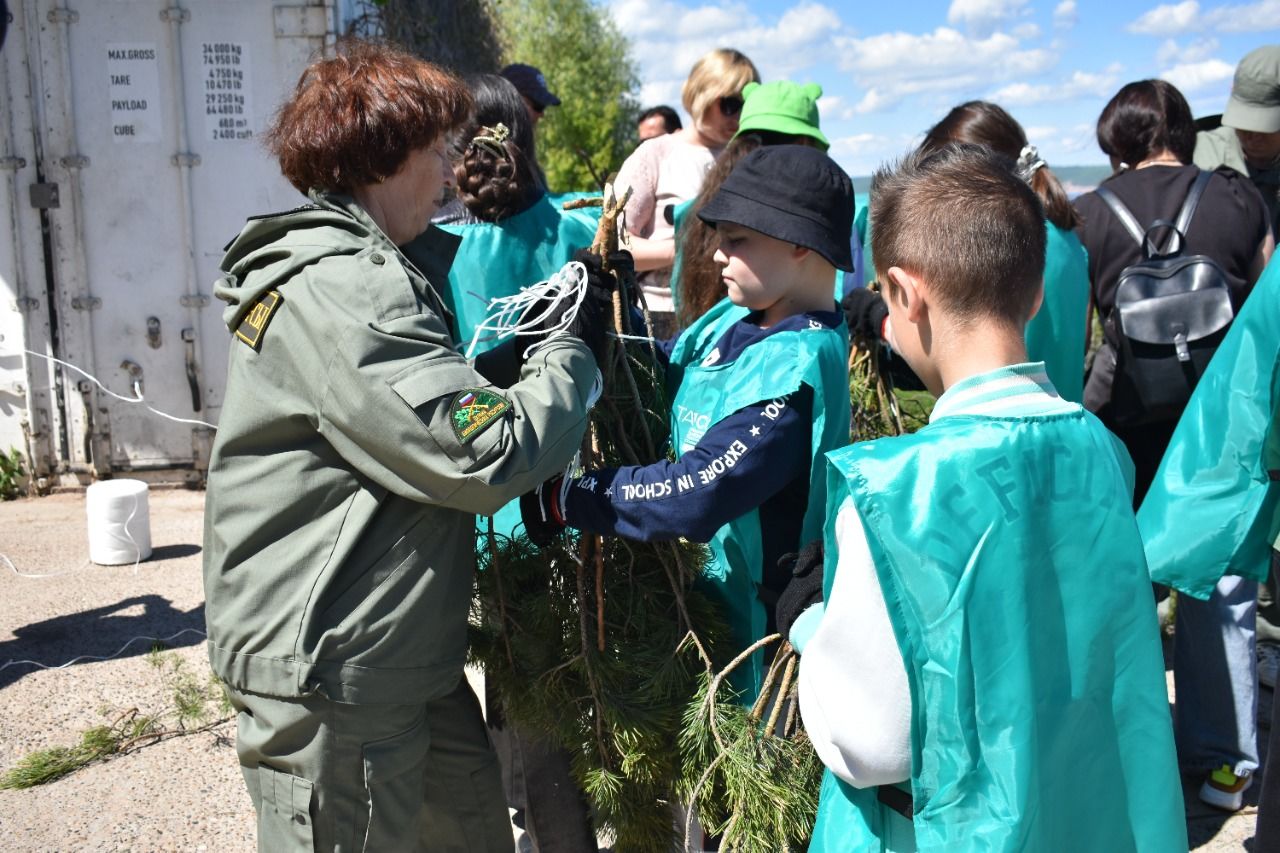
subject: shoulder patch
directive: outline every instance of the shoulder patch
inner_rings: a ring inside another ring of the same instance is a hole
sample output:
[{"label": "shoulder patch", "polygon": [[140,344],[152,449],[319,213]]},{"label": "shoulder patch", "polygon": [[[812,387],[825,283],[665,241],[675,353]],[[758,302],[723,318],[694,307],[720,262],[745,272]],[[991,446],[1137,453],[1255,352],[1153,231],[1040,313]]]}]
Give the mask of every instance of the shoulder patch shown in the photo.
[{"label": "shoulder patch", "polygon": [[450,408],[450,418],[453,430],[460,442],[468,443],[510,408],[510,404],[504,397],[485,389],[464,389],[455,396]]},{"label": "shoulder patch", "polygon": [[235,336],[256,351],[260,350],[266,327],[283,300],[279,292],[273,290],[262,295],[244,317],[235,332]]}]

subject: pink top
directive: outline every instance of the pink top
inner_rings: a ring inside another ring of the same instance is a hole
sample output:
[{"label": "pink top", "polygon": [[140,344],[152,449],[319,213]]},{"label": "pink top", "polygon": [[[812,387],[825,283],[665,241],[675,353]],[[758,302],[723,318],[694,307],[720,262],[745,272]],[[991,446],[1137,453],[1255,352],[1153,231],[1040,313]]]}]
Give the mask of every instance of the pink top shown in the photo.
[{"label": "pink top", "polygon": [[[629,185],[633,193],[625,208],[626,229],[631,233],[644,238],[658,240],[674,240],[674,227],[665,220],[664,209],[694,198],[722,148],[711,149],[689,143],[679,133],[663,135],[644,141],[627,159],[620,168],[615,184],[617,191],[622,194]],[[650,311],[669,312],[674,310],[670,287],[670,267],[644,273],[638,276]]]}]

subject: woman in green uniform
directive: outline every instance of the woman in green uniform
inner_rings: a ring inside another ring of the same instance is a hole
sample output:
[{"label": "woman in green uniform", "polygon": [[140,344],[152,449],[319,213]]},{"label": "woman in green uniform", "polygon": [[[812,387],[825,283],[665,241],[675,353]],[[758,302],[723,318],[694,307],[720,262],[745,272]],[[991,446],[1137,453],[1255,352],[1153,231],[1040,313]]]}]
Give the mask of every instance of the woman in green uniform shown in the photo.
[{"label": "woman in green uniform", "polygon": [[257,816],[261,850],[359,850],[511,851],[511,834],[496,762],[476,700],[462,677],[473,572],[475,514],[488,513],[565,467],[585,432],[588,395],[598,370],[583,337],[598,344],[603,299],[588,298],[567,334],[557,334],[527,359],[508,346],[473,364],[459,355],[440,293],[457,240],[433,229],[416,265],[399,248],[423,233],[455,180],[446,137],[464,122],[472,104],[464,86],[447,72],[389,46],[350,40],[307,68],[267,137],[285,176],[310,198],[306,207],[251,219],[229,246],[216,287],[232,337],[226,396],[210,466],[204,546],[209,656],[238,713],[237,752]]}]

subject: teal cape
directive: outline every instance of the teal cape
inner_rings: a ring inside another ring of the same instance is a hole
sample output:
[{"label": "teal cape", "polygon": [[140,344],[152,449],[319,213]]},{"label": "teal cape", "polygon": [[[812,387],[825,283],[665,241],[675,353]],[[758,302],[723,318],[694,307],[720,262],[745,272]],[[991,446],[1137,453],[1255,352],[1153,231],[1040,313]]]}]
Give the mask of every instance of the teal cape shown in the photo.
[{"label": "teal cape", "polygon": [[[454,318],[452,332],[462,351],[466,352],[477,327],[486,317],[490,300],[515,294],[522,288],[547,280],[571,259],[576,250],[590,246],[596,231],[599,208],[565,212],[561,206],[563,201],[584,194],[567,194],[563,196],[545,195],[526,210],[498,222],[476,222],[440,225],[440,229],[462,238],[448,275],[443,297]],[[494,533],[510,537],[522,528],[517,501],[512,501],[493,515]],[[473,354],[478,355],[500,344],[500,340],[479,341]],[[477,530],[483,534],[489,530],[489,520],[480,516],[477,520]]]},{"label": "teal cape", "polygon": [[1149,592],[1142,546],[1131,512],[1132,467],[1125,452],[1094,416],[1080,409],[1064,414],[1014,418],[955,415],[938,420],[915,434],[863,442],[830,454],[826,543],[828,582],[836,566],[835,518],[847,498],[859,512],[909,681],[913,829],[878,799],[876,788],[858,789],[827,773],[810,851],[1009,851],[1187,851],[1185,824],[1157,624]]},{"label": "teal cape", "polygon": [[[728,328],[751,313],[724,298],[678,338],[671,355],[666,386],[672,390],[671,443],[678,457],[696,445],[704,431],[734,412],[764,401],[779,401],[805,384],[813,390],[809,501],[796,549],[821,535],[827,481],[821,465],[821,454],[847,443],[850,424],[847,378],[848,336],[842,323],[836,330],[823,327],[777,332],[748,347],[733,361],[704,363]],[[717,598],[730,625],[735,653],[765,636],[768,616],[756,592],[763,579],[760,520],[756,509],[720,527],[708,545],[712,555],[702,575],[711,594]],[[763,678],[765,654],[761,651],[736,670],[730,680],[748,703],[754,700]]]},{"label": "teal cape", "polygon": [[1025,332],[1028,361],[1043,361],[1050,379],[1060,396],[1075,403],[1083,402],[1084,370],[1088,304],[1090,289],[1086,252],[1075,234],[1046,221],[1047,237],[1043,301],[1040,309],[1027,325]]},{"label": "teal cape", "polygon": [[1276,540],[1278,491],[1268,472],[1280,470],[1280,434],[1275,417],[1280,399],[1280,261],[1271,260],[1201,378],[1180,419],[1138,515],[1152,579],[1199,599],[1207,599],[1222,575],[1239,575],[1263,582],[1270,568],[1269,551]]},{"label": "teal cape", "polygon": [[[487,315],[491,299],[513,295],[523,288],[546,280],[568,262],[576,250],[590,246],[594,238],[598,214],[587,210],[566,211],[561,208],[562,197],[545,195],[529,208],[513,216],[495,223],[483,222],[440,225],[440,229],[463,238],[449,273],[444,299],[455,319],[455,338],[465,352],[477,327]],[[475,355],[497,346],[500,341],[491,340],[477,344]]]}]

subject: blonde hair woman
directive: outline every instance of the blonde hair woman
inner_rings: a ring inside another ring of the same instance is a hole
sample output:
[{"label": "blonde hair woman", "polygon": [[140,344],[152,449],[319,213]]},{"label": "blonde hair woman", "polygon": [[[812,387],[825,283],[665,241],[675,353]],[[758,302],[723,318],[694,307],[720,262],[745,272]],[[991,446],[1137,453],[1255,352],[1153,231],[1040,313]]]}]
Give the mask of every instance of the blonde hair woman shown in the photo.
[{"label": "blonde hair woman", "polygon": [[750,59],[735,49],[716,49],[705,55],[693,66],[682,90],[682,104],[693,120],[688,127],[643,142],[622,165],[616,183],[620,191],[629,186],[633,194],[626,207],[626,226],[644,294],[654,319],[654,335],[664,338],[674,333],[673,308],[669,280],[675,249],[674,228],[668,218],[666,209],[694,197],[719,154],[737,131],[743,100],[741,92],[748,82],[759,81],[759,73]]}]

